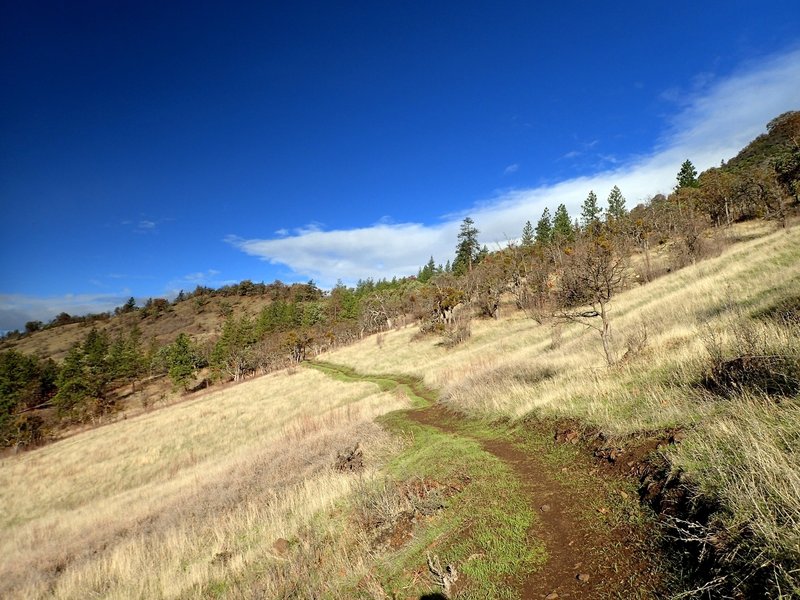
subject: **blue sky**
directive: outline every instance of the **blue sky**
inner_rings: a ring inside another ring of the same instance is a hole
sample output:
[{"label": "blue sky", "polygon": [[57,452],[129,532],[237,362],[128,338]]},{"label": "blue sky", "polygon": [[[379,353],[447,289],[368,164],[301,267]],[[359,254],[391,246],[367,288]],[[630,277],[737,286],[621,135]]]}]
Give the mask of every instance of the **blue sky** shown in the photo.
[{"label": "blue sky", "polygon": [[800,13],[794,1],[774,2],[560,3],[504,2],[98,2],[1,2],[0,7],[0,201],[3,232],[0,244],[0,329],[21,328],[28,319],[48,320],[62,310],[75,314],[113,308],[132,295],[139,299],[245,279],[319,282],[411,274],[432,255],[442,264],[453,256],[458,223],[467,213],[475,219],[482,241],[492,248],[520,235],[523,224],[563,201],[574,212],[591,188],[603,199],[616,183],[631,204],[671,188],[680,163],[688,157],[701,169],[731,157],[777,114],[800,107]]}]

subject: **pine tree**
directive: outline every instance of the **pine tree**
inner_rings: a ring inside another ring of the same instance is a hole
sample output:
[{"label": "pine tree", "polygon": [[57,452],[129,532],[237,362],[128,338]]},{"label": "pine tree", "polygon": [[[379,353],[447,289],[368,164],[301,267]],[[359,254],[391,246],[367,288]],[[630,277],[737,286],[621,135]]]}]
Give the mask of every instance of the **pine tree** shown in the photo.
[{"label": "pine tree", "polygon": [[530,221],[527,220],[522,232],[521,243],[521,247],[531,247],[534,243],[534,233],[533,228]]},{"label": "pine tree", "polygon": [[607,219],[621,219],[625,217],[627,213],[625,206],[625,199],[622,195],[620,190],[615,184],[610,193],[608,199],[608,208],[606,214]]},{"label": "pine tree", "polygon": [[418,280],[423,283],[427,282],[435,275],[436,271],[436,266],[433,257],[431,256],[427,264],[419,270],[418,276]]},{"label": "pine tree", "polygon": [[471,271],[478,258],[480,248],[477,237],[479,230],[474,227],[474,222],[470,217],[466,217],[462,222],[458,236],[458,241],[456,251],[456,256],[452,266],[452,271],[457,275],[462,275]]},{"label": "pine tree", "polygon": [[574,238],[574,232],[571,219],[564,204],[560,204],[556,210],[553,221],[553,227],[552,236],[554,240],[563,241],[572,241]]},{"label": "pine tree", "polygon": [[83,351],[81,345],[76,343],[68,352],[59,371],[56,382],[58,391],[54,398],[54,402],[60,414],[67,414],[78,408],[89,397],[89,388],[83,360]]},{"label": "pine tree", "polygon": [[93,327],[88,334],[83,344],[83,363],[87,372],[87,386],[89,394],[94,398],[104,399],[108,385],[112,377],[112,367],[108,359],[108,353],[110,345],[106,330],[100,331]]},{"label": "pine tree", "polygon": [[680,170],[677,175],[677,181],[676,190],[684,187],[691,188],[695,188],[699,186],[697,178],[697,171],[691,161],[687,159],[682,164]]},{"label": "pine tree", "polygon": [[171,379],[176,387],[180,387],[186,390],[190,381],[194,376],[198,360],[197,353],[194,344],[187,334],[181,332],[174,343],[169,346],[168,355],[168,371]]},{"label": "pine tree", "polygon": [[537,223],[535,238],[536,242],[543,244],[548,244],[552,240],[553,230],[549,208],[545,207],[541,217]]},{"label": "pine tree", "polygon": [[602,211],[598,204],[598,200],[596,194],[592,191],[590,191],[582,206],[581,215],[581,225],[586,228],[592,226],[599,221]]}]

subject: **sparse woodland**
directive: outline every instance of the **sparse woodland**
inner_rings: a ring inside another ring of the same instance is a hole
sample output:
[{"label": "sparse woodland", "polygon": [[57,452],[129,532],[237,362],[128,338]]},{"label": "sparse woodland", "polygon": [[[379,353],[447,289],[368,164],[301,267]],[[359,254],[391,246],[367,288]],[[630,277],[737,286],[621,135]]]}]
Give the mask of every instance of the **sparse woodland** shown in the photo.
[{"label": "sparse woodland", "polygon": [[[550,419],[552,423],[579,422],[586,431],[601,431],[615,449],[653,432],[687,432],[686,441],[662,450],[668,481],[683,484],[693,497],[681,496],[682,512],[671,516],[669,536],[704,557],[703,573],[686,585],[718,597],[794,597],[800,594],[800,445],[800,257],[795,243],[800,199],[800,112],[790,112],[770,121],[768,130],[727,163],[697,174],[689,159],[676,167],[676,186],[670,194],[632,201],[614,186],[604,201],[590,190],[576,219],[561,204],[520,225],[520,239],[492,252],[479,242],[480,224],[465,218],[455,244],[455,257],[441,266],[432,256],[414,277],[339,285],[325,292],[314,284],[242,283],[215,290],[200,287],[173,300],[153,299],[140,308],[133,299],[111,314],[55,317],[50,323],[28,322],[25,332],[7,334],[0,357],[0,441],[5,447],[33,448],[62,437],[73,428],[153,409],[153,394],[188,400],[174,406],[204,440],[209,427],[243,427],[248,445],[263,435],[278,449],[280,428],[260,430],[243,399],[237,423],[203,422],[193,407],[201,393],[223,394],[223,384],[274,373],[322,354],[359,372],[398,373],[421,378],[456,412],[493,419]],[[404,401],[355,394],[353,415],[332,404],[328,421],[316,422],[309,400],[280,405],[282,434],[309,448],[309,465],[321,465],[325,441],[344,444],[357,429],[387,456],[397,449],[371,418],[405,405]],[[297,500],[321,510],[358,490],[317,469],[309,477],[325,484],[325,495],[314,498],[308,488],[291,488],[270,507],[269,541],[282,536],[282,522],[298,536],[293,552],[313,552],[299,532],[309,524],[274,512]],[[229,519],[215,529],[217,539],[247,535],[248,521],[228,504],[214,509]],[[289,580],[310,575],[280,563],[265,589],[279,597],[292,597]],[[205,589],[222,576],[217,562],[192,581],[163,596],[176,597]],[[15,560],[23,571],[39,559],[35,531],[18,533],[25,549]],[[353,550],[322,527],[314,544],[328,557]],[[153,545],[133,549],[118,582],[145,567]],[[25,350],[68,332],[73,343],[61,354]],[[300,397],[303,386],[320,385],[320,376],[303,372],[301,382],[282,381],[289,398]],[[204,545],[181,529],[171,542],[195,557]],[[259,512],[247,481],[229,495]],[[47,578],[25,583],[18,572],[14,584],[46,596]],[[249,546],[231,567],[242,571],[261,555]],[[219,542],[218,561],[225,564],[238,551]],[[178,505],[178,492],[165,484],[163,505]],[[98,432],[92,439],[101,457],[113,454]],[[101,546],[117,533],[98,529],[92,541]],[[136,518],[147,519],[147,510],[117,501]],[[195,483],[197,497],[213,504],[211,491]],[[188,462],[190,466],[203,463],[201,442]],[[664,489],[647,498],[657,513]],[[646,485],[671,486],[650,472]],[[343,567],[367,578],[365,565]],[[243,466],[218,462],[219,473]],[[165,559],[178,569],[179,550]],[[79,589],[61,582],[65,597]],[[45,503],[60,503],[44,488]],[[137,595],[132,582],[121,595]],[[276,471],[266,473],[283,490]],[[138,594],[158,592],[149,583]],[[315,596],[313,586],[295,593]],[[172,456],[177,473],[184,459]],[[704,268],[710,263],[728,279]],[[103,576],[85,572],[81,581]],[[346,384],[326,382],[332,391]],[[203,408],[215,420],[217,408]]]}]

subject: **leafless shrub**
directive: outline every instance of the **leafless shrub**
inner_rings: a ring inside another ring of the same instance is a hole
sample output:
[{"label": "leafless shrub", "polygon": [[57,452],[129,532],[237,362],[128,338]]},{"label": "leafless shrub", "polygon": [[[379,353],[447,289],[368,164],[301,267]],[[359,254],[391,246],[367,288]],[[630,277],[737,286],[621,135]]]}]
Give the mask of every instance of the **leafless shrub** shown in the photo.
[{"label": "leafless shrub", "polygon": [[453,347],[466,341],[471,337],[471,316],[463,312],[444,327],[442,345],[449,348]]},{"label": "leafless shrub", "polygon": [[616,358],[611,342],[610,303],[615,296],[624,289],[629,273],[628,261],[629,255],[626,241],[611,230],[595,229],[580,238],[565,262],[557,295],[561,307],[556,313],[556,317],[562,321],[579,323],[598,332],[602,342],[604,354],[608,365],[613,365]]},{"label": "leafless shrub", "polygon": [[390,528],[395,524],[402,513],[411,509],[408,499],[401,491],[397,483],[389,481],[382,481],[377,486],[361,479],[354,502],[354,513],[359,524],[364,530],[374,535],[386,529]]},{"label": "leafless shrub", "polygon": [[358,442],[352,448],[348,448],[338,453],[334,466],[337,471],[350,473],[363,471],[364,467],[364,463],[363,452]]}]

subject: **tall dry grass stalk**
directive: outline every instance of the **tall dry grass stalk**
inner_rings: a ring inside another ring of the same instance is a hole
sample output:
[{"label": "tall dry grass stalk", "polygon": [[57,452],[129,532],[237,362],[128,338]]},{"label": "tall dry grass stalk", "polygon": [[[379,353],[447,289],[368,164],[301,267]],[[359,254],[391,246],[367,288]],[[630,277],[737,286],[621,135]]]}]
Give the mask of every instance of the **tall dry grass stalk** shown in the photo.
[{"label": "tall dry grass stalk", "polygon": [[[373,421],[377,415],[406,406],[403,397],[379,392],[374,384],[339,383],[315,371],[304,369],[293,375],[278,373],[136,418],[80,434],[36,451],[5,459],[0,466],[0,551],[4,557],[0,571],[0,596],[26,598],[83,598],[97,596],[116,598],[171,598],[203,595],[212,585],[255,585],[267,595],[283,586],[280,568],[270,571],[264,566],[285,561],[272,546],[277,538],[291,539],[316,515],[345,498],[355,487],[357,478],[332,471],[336,451],[358,440],[373,463],[395,444]],[[251,595],[249,586],[239,590],[243,598]]]}]

